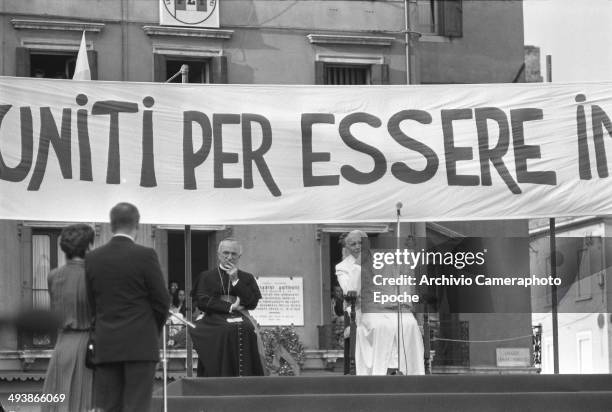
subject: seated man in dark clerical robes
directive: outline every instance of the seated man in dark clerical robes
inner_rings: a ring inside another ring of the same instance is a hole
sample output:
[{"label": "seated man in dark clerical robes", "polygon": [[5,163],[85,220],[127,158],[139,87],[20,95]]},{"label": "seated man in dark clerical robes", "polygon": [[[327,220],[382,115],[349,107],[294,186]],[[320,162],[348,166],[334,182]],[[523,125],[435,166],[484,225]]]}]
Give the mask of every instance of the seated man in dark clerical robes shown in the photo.
[{"label": "seated man in dark clerical robes", "polygon": [[206,315],[196,323],[196,328],[191,330],[192,339],[198,355],[198,366],[197,375],[206,377],[221,376],[254,376],[263,375],[265,371],[263,345],[257,334],[258,327],[253,318],[249,315],[248,310],[255,309],[261,296],[257,283],[253,275],[238,269],[238,264],[241,254],[241,246],[236,240],[229,238],[220,242],[217,253],[219,262],[218,267],[201,273],[194,289],[194,297],[198,308]]}]

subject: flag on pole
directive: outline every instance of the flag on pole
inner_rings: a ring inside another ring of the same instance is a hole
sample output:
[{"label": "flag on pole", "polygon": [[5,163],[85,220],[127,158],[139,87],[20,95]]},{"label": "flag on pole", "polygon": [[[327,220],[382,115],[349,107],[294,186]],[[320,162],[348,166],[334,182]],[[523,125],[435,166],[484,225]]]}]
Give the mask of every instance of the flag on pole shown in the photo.
[{"label": "flag on pole", "polygon": [[86,49],[85,30],[83,33],[77,57],[74,74],[73,76],[73,80],[91,80],[91,73],[88,61],[87,51]]}]

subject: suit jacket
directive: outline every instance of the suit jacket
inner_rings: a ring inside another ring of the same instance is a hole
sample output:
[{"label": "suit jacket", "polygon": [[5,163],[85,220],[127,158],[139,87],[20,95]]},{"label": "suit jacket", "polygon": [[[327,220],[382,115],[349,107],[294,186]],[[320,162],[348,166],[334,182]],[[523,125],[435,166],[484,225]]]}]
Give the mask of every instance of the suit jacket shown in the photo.
[{"label": "suit jacket", "polygon": [[236,285],[230,286],[228,294],[229,275],[219,268],[215,268],[201,273],[199,277],[195,289],[194,294],[198,308],[208,315],[217,314],[229,314],[231,303],[221,300],[220,296],[224,294],[240,297],[240,304],[248,310],[255,309],[259,301],[262,297],[256,281],[252,274],[239,270],[238,275],[239,280]]},{"label": "suit jacket", "polygon": [[170,299],[162,274],[157,256],[154,250],[137,244],[127,237],[115,236],[105,245],[90,252],[86,257],[85,264],[87,289],[94,321],[94,337],[96,344],[94,362],[99,363],[133,361],[159,361],[159,335],[168,315]]}]

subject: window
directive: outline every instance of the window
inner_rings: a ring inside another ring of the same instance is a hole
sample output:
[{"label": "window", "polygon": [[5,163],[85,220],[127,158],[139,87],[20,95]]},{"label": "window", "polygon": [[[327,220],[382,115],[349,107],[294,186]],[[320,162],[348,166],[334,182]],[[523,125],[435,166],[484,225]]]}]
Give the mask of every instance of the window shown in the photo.
[{"label": "window", "polygon": [[[179,289],[185,289],[185,248],[184,231],[180,230],[168,230],[167,235],[167,261],[168,283],[176,281],[179,285]],[[193,230],[191,233],[191,258],[192,286],[201,272],[215,266],[209,263],[209,252],[211,247],[215,248],[215,244],[209,245],[210,236],[213,232]]]},{"label": "window", "polygon": [[[78,51],[60,51],[40,49],[31,49],[19,46],[16,50],[16,61],[17,65],[16,70],[16,75],[22,77],[31,77],[54,78],[71,79],[74,73]],[[92,81],[97,79],[97,53],[92,50],[87,52]]]},{"label": "window", "polygon": [[371,84],[370,75],[370,70],[369,66],[326,65],[325,70],[325,85],[360,85]]},{"label": "window", "polygon": [[[197,57],[169,54],[164,54],[154,53],[154,81],[159,82],[165,82],[179,71],[184,63],[189,66],[188,83],[227,83],[227,56]],[[170,82],[181,83],[182,80],[180,74]]]},{"label": "window", "polygon": [[578,373],[582,374],[586,374],[593,373],[593,363],[592,342],[591,331],[584,331],[576,334],[577,344],[578,369]]},{"label": "window", "polygon": [[30,62],[30,77],[37,77],[54,78],[69,79],[73,77],[76,61],[76,54],[39,54],[31,53]]},{"label": "window", "polygon": [[317,237],[320,241],[321,260],[322,264],[321,269],[321,277],[322,294],[325,298],[323,302],[323,323],[327,325],[331,324],[332,316],[331,296],[334,286],[338,285],[337,279],[335,273],[335,265],[339,263],[344,258],[340,241],[340,236],[352,230],[359,229],[367,233],[370,238],[375,237],[379,235],[388,233],[390,229],[389,225],[385,224],[367,224],[345,225],[331,225],[323,224],[317,226]]},{"label": "window", "polygon": [[422,34],[429,35],[437,35],[451,37],[462,37],[462,0],[417,0],[417,26],[416,30]]},{"label": "window", "polygon": [[315,62],[315,84],[324,85],[358,85],[381,84],[389,84],[389,68],[387,64],[384,64],[382,58],[326,58]]},{"label": "window", "polygon": [[32,235],[32,307],[36,308],[45,309],[49,308],[49,300],[47,280],[48,275],[51,270],[64,263],[59,261],[63,258],[63,254],[59,254],[59,231],[50,230],[46,231],[42,230],[35,230]]},{"label": "window", "polygon": [[[185,64],[189,67],[188,76],[188,83],[210,83],[210,73],[208,61],[194,61],[172,60],[167,59],[166,62],[166,72],[169,78],[181,70],[182,65]],[[177,76],[170,82],[177,83],[183,82],[181,76]]]},{"label": "window", "polygon": [[[65,257],[59,246],[59,241],[60,229],[32,229],[32,287],[32,307],[36,309],[50,309],[50,300],[47,280],[49,272],[53,269],[65,264]],[[25,339],[35,347],[47,347],[52,345],[53,341],[53,336],[33,334],[31,337]]]},{"label": "window", "polygon": [[543,373],[548,374],[554,374],[554,353],[553,342],[551,337],[546,337],[543,348],[543,358],[542,369]]},{"label": "window", "polygon": [[438,19],[439,13],[439,2],[434,0],[418,0],[418,10],[417,14],[418,18],[418,26],[417,30],[423,34],[438,34],[439,23]]}]

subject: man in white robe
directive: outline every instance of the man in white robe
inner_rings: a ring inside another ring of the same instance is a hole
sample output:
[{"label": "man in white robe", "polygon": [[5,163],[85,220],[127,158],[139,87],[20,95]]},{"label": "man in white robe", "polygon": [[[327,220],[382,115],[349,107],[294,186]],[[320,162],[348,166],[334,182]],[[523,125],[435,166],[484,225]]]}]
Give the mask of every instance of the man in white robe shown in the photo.
[{"label": "man in white robe", "polygon": [[[398,312],[390,309],[388,313],[361,313],[361,306],[358,301],[356,305],[356,334],[355,363],[357,375],[386,375],[389,369],[398,369],[398,341],[397,337],[398,321]],[[424,351],[421,333],[414,315],[409,311],[403,309],[400,315],[401,322],[400,355],[399,369],[402,373],[415,375],[424,374]],[[345,295],[350,291],[356,291],[359,299],[361,292],[361,239],[368,236],[363,232],[356,230],[349,233],[344,240],[345,246],[350,254],[345,257],[336,267],[336,274],[340,285]]]}]

